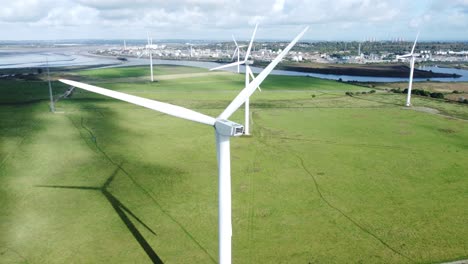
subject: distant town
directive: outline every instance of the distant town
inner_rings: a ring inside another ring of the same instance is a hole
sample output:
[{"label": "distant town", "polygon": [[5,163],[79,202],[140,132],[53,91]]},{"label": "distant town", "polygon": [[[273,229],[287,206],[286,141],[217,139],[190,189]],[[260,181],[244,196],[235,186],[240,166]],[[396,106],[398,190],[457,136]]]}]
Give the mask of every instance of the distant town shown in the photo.
[{"label": "distant town", "polygon": [[[307,42],[299,43],[288,55],[286,60],[292,62],[327,63],[350,63],[357,64],[401,62],[406,59],[397,59],[397,56],[410,52],[413,42],[398,40],[390,41],[375,41],[371,40],[362,42]],[[139,44],[127,44],[123,40],[121,45],[111,45],[92,50],[93,54],[118,57],[122,59],[127,57],[148,58],[150,52],[155,59],[194,60],[225,62],[237,60],[237,55],[233,53],[236,48],[234,42],[204,43],[189,43],[161,42],[149,45]],[[468,43],[460,42],[420,42],[417,46],[415,51],[418,55],[417,62],[440,62],[461,63],[468,62]],[[286,46],[287,42],[257,42],[252,46],[251,59],[256,62],[270,62]],[[242,60],[249,42],[239,42],[240,50],[240,57]]]}]

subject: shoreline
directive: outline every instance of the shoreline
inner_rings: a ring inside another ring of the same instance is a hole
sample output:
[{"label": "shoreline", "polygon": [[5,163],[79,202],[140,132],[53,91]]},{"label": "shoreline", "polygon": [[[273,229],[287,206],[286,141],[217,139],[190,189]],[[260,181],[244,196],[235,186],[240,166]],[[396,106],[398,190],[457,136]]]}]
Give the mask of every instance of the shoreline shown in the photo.
[{"label": "shoreline", "polygon": [[[302,72],[307,73],[312,73],[334,75],[359,76],[366,77],[376,77],[399,78],[406,78],[409,76],[410,68],[403,64],[375,65],[363,64],[365,65],[347,64],[339,64],[341,65],[333,64],[330,65],[326,64],[323,65],[319,64],[308,64],[306,63],[302,64],[296,63],[298,64],[281,64],[276,67],[281,70]],[[463,76],[456,74],[440,73],[429,71],[421,70],[414,68],[414,78],[425,78],[429,79],[434,78],[459,78]],[[256,66],[262,66],[266,63],[261,62],[253,64]]]}]

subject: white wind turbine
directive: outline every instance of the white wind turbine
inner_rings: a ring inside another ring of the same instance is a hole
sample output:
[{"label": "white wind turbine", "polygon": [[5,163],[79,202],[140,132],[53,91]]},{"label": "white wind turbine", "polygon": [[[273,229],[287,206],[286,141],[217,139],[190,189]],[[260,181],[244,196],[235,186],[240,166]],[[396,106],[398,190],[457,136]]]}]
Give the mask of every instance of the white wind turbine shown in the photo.
[{"label": "white wind turbine", "polygon": [[[237,52],[237,62],[240,62],[240,48],[242,48],[246,47],[245,45],[241,45],[239,46],[235,38],[234,39],[234,35],[232,35],[232,38],[235,44],[236,48],[234,51],[231,61],[235,59],[234,58],[236,55]],[[240,65],[237,65],[237,72],[240,73]]]},{"label": "white wind turbine", "polygon": [[409,81],[408,92],[407,96],[406,105],[407,107],[411,106],[411,93],[413,80],[414,68],[415,62],[415,58],[420,54],[415,54],[414,52],[417,42],[419,36],[419,32],[418,31],[414,44],[410,53],[401,56],[397,56],[397,59],[407,58],[410,57],[410,72]]},{"label": "white wind turbine", "polygon": [[102,88],[74,81],[61,79],[60,81],[69,85],[89,91],[107,96],[141,106],[170,115],[211,126],[215,128],[218,169],[219,185],[219,247],[219,264],[231,264],[231,241],[232,231],[231,208],[230,142],[230,137],[242,135],[243,131],[242,125],[227,120],[254,92],[260,84],[287,53],[304,34],[308,28],[307,26],[258,76],[241,91],[221,114],[216,118],[182,107],[131,95]]},{"label": "white wind turbine", "polygon": [[149,37],[149,35],[148,33],[147,40],[148,43],[147,48],[148,46],[147,50],[149,54],[150,62],[150,70],[151,82],[155,81],[154,80],[153,71],[153,66],[152,53],[151,48],[152,50],[152,38]]},{"label": "white wind turbine", "polygon": [[[250,77],[255,80],[255,77],[249,65],[253,64],[253,60],[249,61],[250,52],[252,47],[253,41],[257,30],[258,24],[257,24],[252,35],[251,40],[250,42],[243,61],[239,61],[239,56],[237,62],[232,63],[224,65],[210,69],[210,71],[215,70],[217,70],[234,66],[238,67],[243,64],[245,65],[245,85],[247,86],[250,82]],[[249,97],[245,102],[245,113],[244,134],[246,135],[250,135],[250,128],[249,130],[250,123],[249,119],[250,115],[249,104]],[[261,91],[260,87],[257,88]],[[236,50],[239,51],[238,47]]]},{"label": "white wind turbine", "polygon": [[187,43],[185,44],[189,46],[190,57],[191,59],[194,55],[193,54],[193,44],[191,43]]},{"label": "white wind turbine", "polygon": [[48,56],[46,56],[47,73],[48,83],[49,92],[50,100],[50,111],[54,113],[55,113],[55,108],[53,96],[51,81],[50,76],[49,64],[48,60]]}]

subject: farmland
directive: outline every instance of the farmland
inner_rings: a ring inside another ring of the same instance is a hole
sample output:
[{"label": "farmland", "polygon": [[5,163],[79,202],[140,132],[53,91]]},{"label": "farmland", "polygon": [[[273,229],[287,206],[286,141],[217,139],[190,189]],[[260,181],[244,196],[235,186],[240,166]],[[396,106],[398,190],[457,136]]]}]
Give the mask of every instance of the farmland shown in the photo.
[{"label": "farmland", "polygon": [[[468,177],[468,106],[429,98],[413,97],[413,109],[403,107],[405,95],[388,93],[381,89],[370,95],[371,88],[306,77],[269,76],[251,99],[252,121],[252,136],[235,138],[231,142],[233,217],[233,263],[431,263],[468,258]],[[42,81],[0,80],[0,206],[0,263],[151,263],[159,259],[166,263],[216,263],[218,250],[217,229],[217,175],[214,133],[207,127],[77,89],[71,98],[57,101],[55,114],[49,113],[47,83]],[[177,66],[155,66],[155,83],[149,82],[148,69],[142,67],[54,72],[53,78],[64,77],[139,96],[187,107],[217,117],[243,87],[243,75]],[[68,87],[54,80],[53,86],[55,95],[63,93]],[[233,121],[243,123],[243,113],[241,109],[233,117]],[[344,95],[349,91],[360,94],[352,96]]]}]

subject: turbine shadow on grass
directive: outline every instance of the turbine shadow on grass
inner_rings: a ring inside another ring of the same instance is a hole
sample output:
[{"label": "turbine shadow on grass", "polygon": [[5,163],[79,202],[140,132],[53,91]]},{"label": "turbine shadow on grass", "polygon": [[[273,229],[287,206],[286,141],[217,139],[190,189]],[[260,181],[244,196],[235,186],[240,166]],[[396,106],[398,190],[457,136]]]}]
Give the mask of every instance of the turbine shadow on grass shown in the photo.
[{"label": "turbine shadow on grass", "polygon": [[[79,124],[69,117],[70,121],[73,125],[79,132],[81,137],[91,149],[97,149],[109,162],[115,166],[131,180],[144,194],[148,196],[161,211],[165,215],[172,221],[201,249],[210,259],[213,263],[217,263],[214,257],[212,257],[208,250],[204,248],[202,244],[196,240],[194,236],[174,217],[156,200],[153,194],[149,191],[134,178],[127,170],[122,167],[122,165],[113,160],[102,147],[98,143],[97,138],[91,129],[84,124],[84,119],[82,115]],[[80,126],[88,134],[92,142],[91,144],[85,135],[83,135],[80,129]],[[98,110],[101,108],[86,108],[89,109],[94,109],[103,116],[103,114]]]},{"label": "turbine shadow on grass", "polygon": [[124,205],[111,193],[106,189],[111,183],[120,169],[118,166],[117,168],[109,177],[106,181],[101,187],[81,186],[50,185],[36,185],[35,187],[49,188],[70,189],[92,191],[100,191],[112,206],[115,211],[119,217],[124,223],[127,228],[153,263],[164,263],[151,247],[147,241],[130,219],[128,215],[132,217],[150,232],[154,235],[157,234],[139,218],[128,208]]}]

